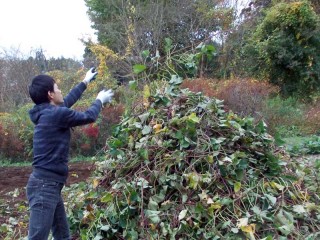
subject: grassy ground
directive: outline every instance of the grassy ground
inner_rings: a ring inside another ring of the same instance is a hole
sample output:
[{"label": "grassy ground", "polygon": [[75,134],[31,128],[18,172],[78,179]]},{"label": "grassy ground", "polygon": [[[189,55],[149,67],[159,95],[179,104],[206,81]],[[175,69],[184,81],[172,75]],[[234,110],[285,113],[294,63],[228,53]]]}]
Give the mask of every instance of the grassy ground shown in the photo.
[{"label": "grassy ground", "polygon": [[[31,166],[31,160],[27,161],[25,161],[13,162],[13,161],[0,156],[0,167],[8,167],[12,166],[13,167],[20,167]],[[71,158],[69,162],[73,163],[78,162],[87,162],[103,160],[103,156],[86,157],[84,156],[78,156]]]},{"label": "grassy ground", "polygon": [[302,137],[300,136],[294,136],[296,137],[285,138],[283,139],[285,142],[287,146],[293,146],[302,144],[307,141],[312,140],[313,136]]}]

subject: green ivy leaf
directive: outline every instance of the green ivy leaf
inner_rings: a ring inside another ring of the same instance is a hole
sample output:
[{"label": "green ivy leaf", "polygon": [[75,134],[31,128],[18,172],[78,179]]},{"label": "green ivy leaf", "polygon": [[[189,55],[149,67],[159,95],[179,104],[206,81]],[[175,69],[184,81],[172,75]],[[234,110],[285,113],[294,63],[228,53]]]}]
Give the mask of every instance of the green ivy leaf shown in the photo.
[{"label": "green ivy leaf", "polygon": [[157,202],[153,201],[153,200],[151,197],[148,204],[148,209],[153,210],[158,210],[159,207]]},{"label": "green ivy leaf", "polygon": [[135,202],[138,201],[138,193],[136,191],[132,191],[131,193],[130,191],[130,200],[131,202]]},{"label": "green ivy leaf", "polygon": [[195,189],[196,189],[199,183],[200,179],[199,175],[195,173],[191,173],[186,177],[188,177],[189,185],[190,188]]},{"label": "green ivy leaf", "polygon": [[149,154],[147,149],[142,148],[142,150],[141,148],[138,152],[138,155],[144,160],[148,160],[148,158]]},{"label": "green ivy leaf", "polygon": [[271,236],[267,236],[266,238],[260,239],[263,240],[273,240],[273,237]]},{"label": "green ivy leaf", "polygon": [[103,225],[100,229],[103,231],[107,232],[108,231],[111,229],[110,225]]},{"label": "green ivy leaf", "polygon": [[161,212],[162,211],[146,210],[145,211],[146,218],[147,217],[149,218],[151,222],[156,224],[160,222],[160,218],[159,215]]},{"label": "green ivy leaf", "polygon": [[182,194],[182,203],[184,203],[188,200],[188,196],[184,194],[183,196]]},{"label": "green ivy leaf", "polygon": [[187,213],[187,209],[182,210],[179,214],[179,219],[180,221],[185,218],[185,217]]},{"label": "green ivy leaf", "polygon": [[241,187],[241,183],[240,182],[236,182],[234,185],[234,192],[236,193],[240,191]]},{"label": "green ivy leaf", "polygon": [[194,123],[199,123],[200,121],[200,119],[195,115],[197,114],[193,113],[192,114],[188,116],[188,120]]},{"label": "green ivy leaf", "polygon": [[129,81],[129,86],[131,90],[136,90],[138,86],[137,81],[133,80],[134,81]]},{"label": "green ivy leaf", "polygon": [[107,193],[101,197],[100,201],[103,203],[106,203],[114,201],[113,200],[113,195],[112,194],[108,192],[109,193]]},{"label": "green ivy leaf", "polygon": [[215,52],[215,47],[212,45],[206,45],[207,51],[214,52]]},{"label": "green ivy leaf", "polygon": [[149,50],[145,50],[141,52],[142,57],[146,59],[146,58],[150,56],[150,51]]},{"label": "green ivy leaf", "polygon": [[172,48],[172,39],[168,38],[166,38],[164,39],[165,43],[165,47],[163,48],[165,48],[165,52],[169,52]]},{"label": "green ivy leaf", "polygon": [[205,210],[203,206],[199,201],[198,203],[196,203],[195,209],[195,213],[202,214]]},{"label": "green ivy leaf", "polygon": [[275,205],[277,200],[276,197],[273,196],[268,194],[265,194],[265,196],[270,202],[273,207]]},{"label": "green ivy leaf", "polygon": [[141,123],[145,123],[150,115],[150,113],[149,112],[142,114],[137,117],[140,119]]},{"label": "green ivy leaf", "polygon": [[152,132],[152,128],[149,126],[148,125],[144,126],[144,128],[142,130],[142,134],[145,135],[150,134]]},{"label": "green ivy leaf", "polygon": [[137,65],[133,65],[133,72],[136,74],[138,74],[146,70],[146,66],[141,64],[135,64]]},{"label": "green ivy leaf", "polygon": [[138,178],[136,183],[137,185],[138,186],[144,188],[148,188],[149,186],[149,182],[145,179],[141,177],[142,178]]},{"label": "green ivy leaf", "polygon": [[306,211],[304,207],[305,206],[299,205],[294,205],[293,207],[293,211],[299,214],[306,213]]},{"label": "green ivy leaf", "polygon": [[103,236],[99,233],[92,239],[95,240],[102,240],[103,238]]},{"label": "green ivy leaf", "polygon": [[169,82],[170,84],[177,85],[181,84],[183,81],[184,80],[180,77],[176,75],[172,75],[171,78],[171,80]]},{"label": "green ivy leaf", "polygon": [[257,133],[260,133],[261,134],[266,132],[267,125],[266,124],[264,121],[260,121],[256,126],[255,131],[256,129]]}]

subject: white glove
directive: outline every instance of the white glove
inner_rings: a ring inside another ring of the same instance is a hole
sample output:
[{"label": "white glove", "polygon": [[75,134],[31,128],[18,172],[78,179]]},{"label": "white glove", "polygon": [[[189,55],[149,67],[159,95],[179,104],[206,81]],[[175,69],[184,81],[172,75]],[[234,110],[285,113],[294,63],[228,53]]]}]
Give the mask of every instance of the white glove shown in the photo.
[{"label": "white glove", "polygon": [[85,78],[84,78],[83,82],[87,84],[95,79],[97,74],[99,73],[95,71],[95,67],[92,67],[86,74]]},{"label": "white glove", "polygon": [[102,104],[106,103],[110,103],[112,99],[112,97],[114,94],[111,89],[107,90],[103,90],[99,92],[96,99],[99,99],[102,103]]}]

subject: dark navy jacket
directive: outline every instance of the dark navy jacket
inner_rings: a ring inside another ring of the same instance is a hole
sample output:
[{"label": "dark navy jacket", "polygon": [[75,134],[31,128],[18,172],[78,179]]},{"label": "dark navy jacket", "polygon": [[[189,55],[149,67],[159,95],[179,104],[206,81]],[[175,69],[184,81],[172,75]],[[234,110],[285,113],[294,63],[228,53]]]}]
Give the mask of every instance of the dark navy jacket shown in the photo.
[{"label": "dark navy jacket", "polygon": [[70,139],[70,128],[73,127],[94,122],[97,118],[102,107],[102,104],[100,100],[96,100],[85,112],[78,112],[69,108],[79,99],[86,88],[85,83],[80,83],[70,91],[70,92],[64,99],[64,103],[60,106],[55,106],[47,103],[36,105],[29,111],[30,118],[35,125],[33,140],[33,152],[34,156],[33,163],[33,175],[37,178],[50,180],[62,183],[65,183],[68,176],[68,159]]}]

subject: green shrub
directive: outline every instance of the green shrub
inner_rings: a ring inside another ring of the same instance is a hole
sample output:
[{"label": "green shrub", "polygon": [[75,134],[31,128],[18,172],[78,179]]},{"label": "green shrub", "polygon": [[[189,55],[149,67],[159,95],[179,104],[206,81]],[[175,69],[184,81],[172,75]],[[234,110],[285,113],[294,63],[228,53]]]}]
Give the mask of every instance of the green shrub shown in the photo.
[{"label": "green shrub", "polygon": [[304,112],[302,109],[304,108],[304,104],[301,104],[296,98],[292,97],[287,98],[283,98],[277,95],[276,97],[268,99],[263,107],[262,114],[268,126],[270,133],[274,134],[279,133],[283,137],[289,137],[299,135],[304,135],[303,131],[302,131],[304,123]]},{"label": "green shrub", "polygon": [[320,82],[320,32],[319,17],[307,1],[295,1],[286,3],[282,2],[267,10],[266,16],[256,30],[249,45],[258,52],[259,59],[256,59],[260,67],[256,69],[258,74],[266,74],[271,83],[278,85],[281,89],[282,94],[289,96],[295,95],[304,98],[310,98],[310,94],[319,90]]},{"label": "green shrub", "polygon": [[33,150],[33,137],[34,125],[29,116],[29,111],[33,106],[32,102],[23,106],[18,109],[13,115],[14,126],[14,130],[17,131],[20,140],[23,142],[24,146],[24,154],[26,158],[31,159],[32,158]]},{"label": "green shrub", "polygon": [[25,148],[24,142],[20,140],[19,135],[19,129],[22,129],[21,125],[19,126],[18,126],[14,123],[13,118],[14,118],[12,114],[3,114],[3,112],[0,116],[0,151],[2,156],[11,161],[21,161],[25,160],[26,155],[25,157],[24,146]]}]

